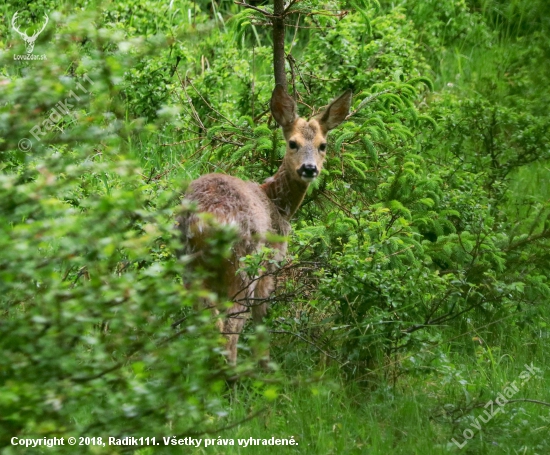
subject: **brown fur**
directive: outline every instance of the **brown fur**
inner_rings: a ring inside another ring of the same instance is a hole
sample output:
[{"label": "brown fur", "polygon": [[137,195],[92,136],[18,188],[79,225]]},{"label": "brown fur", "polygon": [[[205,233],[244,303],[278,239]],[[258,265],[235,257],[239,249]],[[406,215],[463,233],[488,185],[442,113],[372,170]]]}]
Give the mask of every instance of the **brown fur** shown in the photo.
[{"label": "brown fur", "polygon": [[[236,364],[238,338],[243,329],[249,310],[255,323],[260,323],[267,312],[266,300],[274,289],[273,264],[266,262],[267,273],[259,277],[251,277],[240,271],[239,258],[257,253],[267,243],[266,236],[270,233],[285,237],[291,232],[289,221],[300,205],[306,193],[309,183],[320,173],[326,154],[320,150],[321,145],[326,143],[326,133],[344,120],[350,108],[351,92],[347,92],[328,106],[324,112],[309,121],[297,117],[295,101],[278,85],[274,90],[271,101],[271,113],[282,128],[287,144],[287,152],[277,173],[260,185],[223,174],[207,174],[192,182],[186,192],[185,199],[197,204],[198,213],[188,213],[178,218],[187,253],[194,255],[193,267],[201,267],[209,273],[204,285],[218,294],[219,300],[230,299],[234,304],[225,312],[225,318],[218,320],[217,326],[227,339],[226,347],[229,363]],[[208,245],[207,240],[215,224],[231,225],[236,229],[238,237],[232,248],[230,256],[221,264],[209,264],[205,251]],[[275,260],[281,261],[286,252],[286,242],[268,244],[277,251]],[[216,317],[220,316],[220,309],[212,308]],[[211,215],[209,220],[199,213],[207,213]],[[268,360],[268,353],[264,354],[264,361]]]}]

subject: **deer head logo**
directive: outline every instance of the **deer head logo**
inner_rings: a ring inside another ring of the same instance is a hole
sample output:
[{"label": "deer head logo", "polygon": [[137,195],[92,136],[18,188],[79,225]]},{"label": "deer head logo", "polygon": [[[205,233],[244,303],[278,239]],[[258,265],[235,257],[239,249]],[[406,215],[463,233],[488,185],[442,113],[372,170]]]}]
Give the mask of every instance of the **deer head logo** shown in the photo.
[{"label": "deer head logo", "polygon": [[45,28],[48,23],[49,19],[47,15],[48,14],[44,14],[45,18],[45,22],[41,29],[35,32],[32,36],[28,36],[25,32],[21,32],[18,28],[16,24],[18,17],[18,11],[13,15],[12,22],[12,26],[15,31],[22,37],[25,43],[26,49],[26,54],[31,54],[33,51],[36,39]]}]

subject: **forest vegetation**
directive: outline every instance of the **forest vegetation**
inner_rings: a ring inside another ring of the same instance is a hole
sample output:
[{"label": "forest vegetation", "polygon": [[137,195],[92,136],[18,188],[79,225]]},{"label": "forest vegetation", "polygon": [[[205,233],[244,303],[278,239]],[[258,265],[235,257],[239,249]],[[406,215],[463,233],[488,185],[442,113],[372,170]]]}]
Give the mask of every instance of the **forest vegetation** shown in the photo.
[{"label": "forest vegetation", "polygon": [[[14,0],[0,6],[0,453],[197,454],[291,453],[308,454],[550,454],[550,331],[550,2],[541,0],[293,0],[284,4],[285,75],[302,117],[311,117],[348,88],[354,92],[350,117],[329,134],[326,164],[293,220],[287,255],[278,268],[268,318],[255,330],[247,326],[240,340],[238,365],[229,365],[223,358],[223,340],[209,311],[197,310],[197,301],[217,299],[190,268],[174,223],[178,215],[193,208],[181,202],[189,182],[206,173],[221,172],[259,183],[277,172],[286,144],[268,108],[274,85],[272,20],[282,19],[270,1],[188,0]],[[12,444],[13,438],[126,437],[210,438],[216,442],[208,447],[87,445],[28,448]],[[214,260],[226,257],[234,239],[232,230],[221,227],[209,241],[209,253]],[[254,276],[272,252],[268,249],[242,259],[242,269]],[[298,445],[245,447],[236,440],[275,438],[294,440]],[[270,344],[271,370],[258,369],[256,354]]]}]

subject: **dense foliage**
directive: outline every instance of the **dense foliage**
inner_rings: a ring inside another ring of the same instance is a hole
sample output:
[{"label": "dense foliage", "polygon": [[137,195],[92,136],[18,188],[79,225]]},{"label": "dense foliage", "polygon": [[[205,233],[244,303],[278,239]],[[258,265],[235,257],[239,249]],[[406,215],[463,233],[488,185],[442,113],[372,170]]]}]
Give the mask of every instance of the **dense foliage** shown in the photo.
[{"label": "dense foliage", "polygon": [[[272,5],[253,2],[261,11],[228,2],[139,0],[58,2],[17,0],[1,7],[0,42],[0,445],[7,454],[20,453],[9,442],[13,436],[217,435],[225,426],[243,438],[251,435],[244,422],[277,405],[283,408],[263,422],[268,435],[295,436],[303,453],[387,453],[374,433],[348,434],[345,448],[315,441],[312,428],[298,434],[283,424],[284,403],[294,389],[322,392],[394,400],[400,388],[415,387],[430,396],[431,444],[438,454],[457,449],[449,440],[462,434],[472,409],[485,403],[521,372],[523,362],[543,361],[548,343],[550,212],[549,201],[550,105],[550,8],[545,1],[466,0],[293,2],[287,20],[287,76],[304,118],[310,116],[348,87],[355,93],[352,116],[331,134],[326,169],[312,186],[293,224],[289,253],[280,271],[267,327],[244,337],[239,367],[229,368],[221,355],[224,343],[207,311],[197,311],[198,299],[217,299],[197,281],[184,288],[181,275],[189,272],[173,225],[186,182],[206,172],[224,172],[258,182],[275,173],[286,147],[269,113],[268,102],[273,86],[269,16]],[[547,453],[550,442],[536,427],[548,428],[548,415],[529,414],[522,408],[499,427],[521,432],[515,449],[531,453]],[[30,34],[48,14],[49,24],[37,38],[33,54],[46,54],[46,60],[15,60],[26,48],[10,21],[17,10],[20,29]],[[259,373],[253,355],[270,333],[274,371]],[[212,256],[224,256],[233,237],[223,229],[212,241]],[[404,454],[415,443],[394,434],[389,446]],[[491,453],[486,441],[474,439],[467,447],[473,453]],[[504,374],[495,373],[504,357],[518,358]],[[487,438],[507,438],[489,426]],[[117,453],[113,447],[95,448],[97,453]],[[238,380],[238,388],[228,393],[227,384]],[[255,258],[246,258],[245,265],[254,268]]]}]

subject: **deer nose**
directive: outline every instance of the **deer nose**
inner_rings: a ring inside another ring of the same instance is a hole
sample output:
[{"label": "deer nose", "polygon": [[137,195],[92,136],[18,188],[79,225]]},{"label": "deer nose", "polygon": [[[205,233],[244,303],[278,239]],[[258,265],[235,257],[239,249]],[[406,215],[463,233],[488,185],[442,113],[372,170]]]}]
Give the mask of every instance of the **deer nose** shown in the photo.
[{"label": "deer nose", "polygon": [[313,179],[318,176],[318,170],[316,165],[314,164],[303,164],[298,170],[298,172],[299,176],[303,179]]}]

